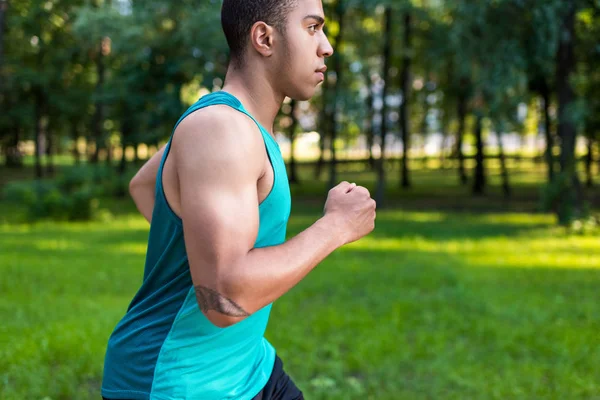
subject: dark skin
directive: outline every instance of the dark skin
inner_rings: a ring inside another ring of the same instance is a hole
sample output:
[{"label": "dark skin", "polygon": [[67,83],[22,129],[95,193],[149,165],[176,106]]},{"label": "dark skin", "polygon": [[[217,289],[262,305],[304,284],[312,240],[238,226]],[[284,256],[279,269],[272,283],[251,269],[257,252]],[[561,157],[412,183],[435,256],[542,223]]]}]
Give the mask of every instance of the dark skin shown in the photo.
[{"label": "dark skin", "polygon": [[[212,106],[189,115],[177,128],[162,178],[166,197],[173,211],[182,219],[187,255],[199,307],[210,322],[219,327],[227,327],[238,322],[275,301],[298,283],[325,258],[339,247],[362,238],[374,229],[375,205],[367,189],[344,181],[329,192],[323,216],[307,229],[281,245],[254,249],[259,229],[259,205],[272,190],[274,175],[261,134],[255,123],[242,113],[225,106]],[[243,70],[230,65],[223,90],[235,96],[271,135],[275,118],[286,96],[303,101],[312,97],[323,78],[325,60],[333,51],[323,31],[324,16],[321,0],[302,0],[288,16],[285,39],[274,27],[258,21],[251,30]],[[153,206],[153,185],[159,162],[151,160],[132,182],[132,195],[141,212],[150,219]]]}]

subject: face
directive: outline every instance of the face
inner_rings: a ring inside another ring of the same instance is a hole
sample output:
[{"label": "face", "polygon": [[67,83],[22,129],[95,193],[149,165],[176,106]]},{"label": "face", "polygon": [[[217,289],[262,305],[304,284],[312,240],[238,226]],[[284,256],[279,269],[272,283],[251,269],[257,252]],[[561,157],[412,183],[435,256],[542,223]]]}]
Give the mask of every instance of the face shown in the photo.
[{"label": "face", "polygon": [[308,100],[315,94],[316,88],[323,81],[326,68],[325,59],[333,54],[333,50],[323,30],[325,19],[321,0],[298,0],[298,4],[288,15],[285,36],[278,44],[278,51],[274,52],[273,73],[277,78],[277,87],[284,95],[297,100]]}]

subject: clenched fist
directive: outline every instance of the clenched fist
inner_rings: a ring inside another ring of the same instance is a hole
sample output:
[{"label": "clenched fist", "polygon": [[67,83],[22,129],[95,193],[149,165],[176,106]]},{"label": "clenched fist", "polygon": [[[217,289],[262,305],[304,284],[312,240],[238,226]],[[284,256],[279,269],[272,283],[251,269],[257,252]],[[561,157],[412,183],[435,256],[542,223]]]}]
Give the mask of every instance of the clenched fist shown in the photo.
[{"label": "clenched fist", "polygon": [[345,245],[360,239],[373,231],[375,225],[376,211],[376,203],[371,197],[369,192],[366,188],[345,182],[342,183],[330,190],[328,196],[325,206],[325,217],[335,225]]}]

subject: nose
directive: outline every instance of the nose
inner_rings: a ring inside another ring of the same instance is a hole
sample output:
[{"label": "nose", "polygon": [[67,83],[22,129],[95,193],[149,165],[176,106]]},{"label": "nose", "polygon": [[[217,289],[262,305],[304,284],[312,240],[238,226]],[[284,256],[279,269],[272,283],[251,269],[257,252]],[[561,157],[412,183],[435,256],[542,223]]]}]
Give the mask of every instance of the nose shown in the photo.
[{"label": "nose", "polygon": [[334,52],[334,50],[331,45],[326,35],[323,35],[323,40],[319,48],[319,56],[322,57],[327,58],[332,56]]}]

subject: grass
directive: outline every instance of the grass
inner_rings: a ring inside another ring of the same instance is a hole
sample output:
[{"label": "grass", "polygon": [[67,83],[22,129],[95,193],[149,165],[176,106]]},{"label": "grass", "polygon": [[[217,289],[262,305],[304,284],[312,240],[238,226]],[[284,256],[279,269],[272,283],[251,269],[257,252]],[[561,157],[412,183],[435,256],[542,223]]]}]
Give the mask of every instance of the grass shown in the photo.
[{"label": "grass", "polygon": [[[600,236],[570,236],[555,226],[554,216],[535,212],[536,180],[526,173],[515,174],[515,198],[509,202],[499,199],[493,177],[489,196],[473,200],[468,190],[453,184],[454,171],[435,173],[424,170],[414,172],[416,188],[409,195],[390,187],[388,209],[380,211],[375,233],[334,253],[274,306],[267,337],[276,347],[289,373],[309,399],[600,399]],[[20,222],[18,206],[0,207],[0,344],[0,399],[98,399],[106,340],[141,282],[148,229],[147,223],[135,213],[130,202],[104,203],[113,212],[99,221],[75,224],[46,222],[31,224]],[[294,190],[296,200],[290,223],[290,235],[295,235],[318,218],[322,205],[322,183]],[[372,177],[343,171],[340,178],[372,184]]]}]

